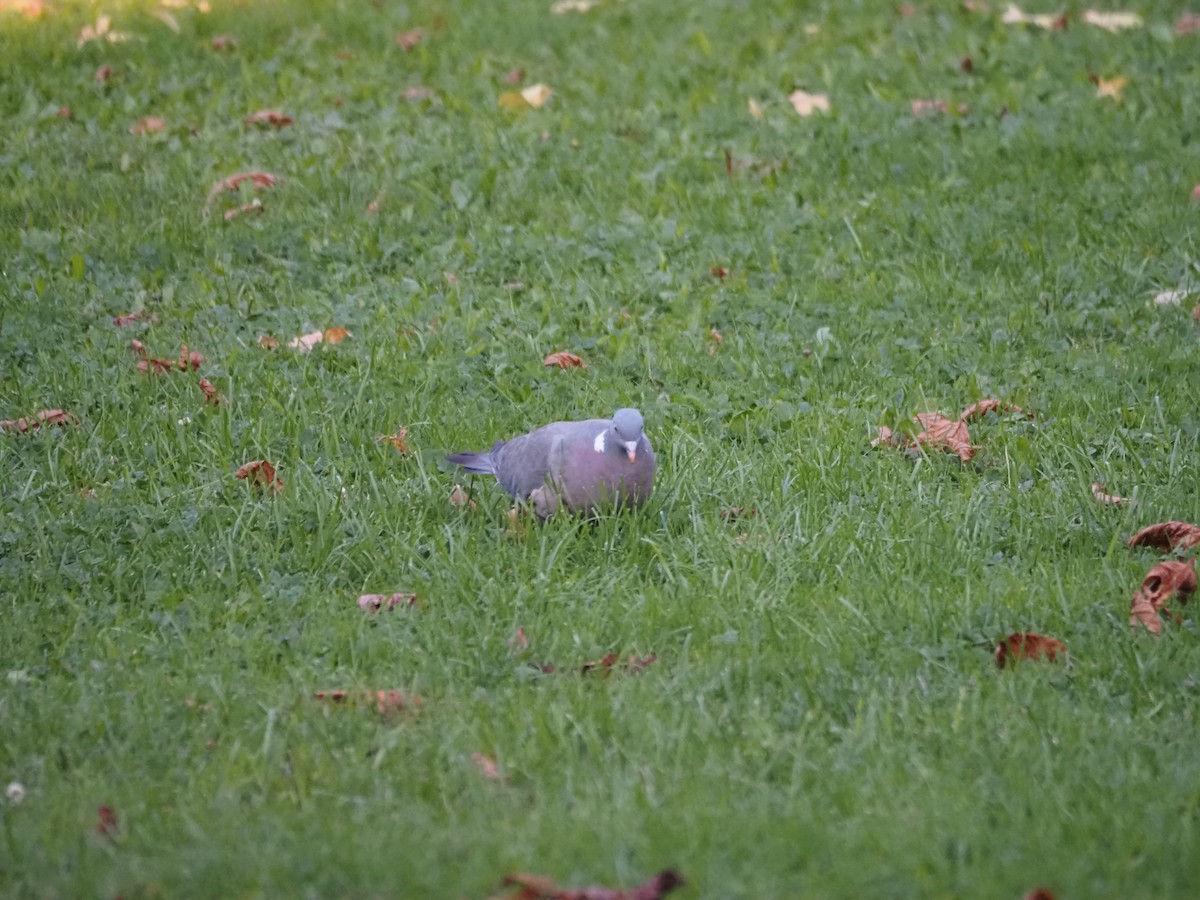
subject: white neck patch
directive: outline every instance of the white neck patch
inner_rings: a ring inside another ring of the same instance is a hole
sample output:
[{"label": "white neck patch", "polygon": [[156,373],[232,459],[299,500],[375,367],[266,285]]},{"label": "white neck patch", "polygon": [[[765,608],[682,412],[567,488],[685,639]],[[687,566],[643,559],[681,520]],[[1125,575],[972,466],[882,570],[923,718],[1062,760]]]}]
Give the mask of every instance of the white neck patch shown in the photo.
[{"label": "white neck patch", "polygon": [[596,453],[605,453],[605,432],[601,431],[596,437],[593,444],[593,448]]}]

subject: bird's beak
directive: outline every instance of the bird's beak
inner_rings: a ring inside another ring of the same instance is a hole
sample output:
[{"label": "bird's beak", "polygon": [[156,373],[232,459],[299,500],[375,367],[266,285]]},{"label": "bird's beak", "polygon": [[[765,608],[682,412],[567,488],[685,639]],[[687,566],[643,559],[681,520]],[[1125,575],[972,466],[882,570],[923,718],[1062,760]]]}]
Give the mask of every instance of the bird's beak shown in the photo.
[{"label": "bird's beak", "polygon": [[636,454],[637,442],[633,441],[629,441],[624,444],[625,449],[630,462],[634,463],[636,459]]}]

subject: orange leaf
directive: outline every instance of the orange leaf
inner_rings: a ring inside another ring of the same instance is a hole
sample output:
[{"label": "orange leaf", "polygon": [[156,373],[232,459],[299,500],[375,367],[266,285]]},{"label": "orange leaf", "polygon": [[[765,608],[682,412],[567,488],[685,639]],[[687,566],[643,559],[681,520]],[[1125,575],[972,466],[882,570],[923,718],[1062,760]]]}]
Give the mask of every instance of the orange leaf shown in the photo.
[{"label": "orange leaf", "polygon": [[997,646],[994,656],[997,666],[1004,669],[1010,659],[1016,661],[1022,659],[1056,661],[1059,655],[1066,655],[1066,646],[1056,639],[1036,634],[1018,632],[1010,635]]},{"label": "orange leaf", "polygon": [[394,448],[398,452],[402,454],[407,454],[408,450],[406,443],[406,439],[408,435],[408,429],[402,425],[396,432],[390,435],[380,435],[375,437],[375,441],[378,443],[390,442]]},{"label": "orange leaf", "polygon": [[267,488],[272,493],[282,491],[284,486],[282,482],[276,475],[275,467],[268,461],[264,459],[250,462],[243,465],[234,473],[236,477]]},{"label": "orange leaf", "polygon": [[1170,551],[1178,548],[1187,549],[1200,544],[1200,527],[1183,521],[1169,521],[1145,527],[1129,538],[1128,547],[1148,546],[1165,551]]},{"label": "orange leaf", "polygon": [[959,417],[963,421],[967,421],[985,416],[988,412],[1007,413],[1024,413],[1021,408],[1013,404],[1008,404],[992,398],[987,398],[974,403],[963,410]]},{"label": "orange leaf", "polygon": [[108,838],[116,837],[120,830],[119,821],[115,812],[111,807],[104,805],[97,808],[97,823],[95,827],[96,833]]},{"label": "orange leaf", "polygon": [[325,330],[323,334],[323,339],[325,343],[335,344],[340,343],[348,337],[354,336],[346,328],[335,326]]},{"label": "orange leaf", "polygon": [[653,655],[643,658],[639,658],[635,656],[630,656],[627,661],[621,661],[616,653],[609,653],[600,660],[585,663],[580,674],[588,674],[593,673],[598,674],[602,677],[608,677],[615,670],[634,672],[642,671],[656,661],[657,656]]},{"label": "orange leaf", "polygon": [[295,120],[290,116],[277,109],[261,109],[243,118],[243,124],[269,125],[278,128],[293,125]]},{"label": "orange leaf", "polygon": [[202,377],[199,382],[199,386],[205,397],[205,401],[206,405],[210,403],[215,408],[220,406],[220,395],[212,384],[207,379]]},{"label": "orange leaf", "polygon": [[204,212],[207,213],[216,199],[221,193],[237,191],[242,183],[250,182],[255,190],[272,187],[281,182],[281,178],[271,173],[260,171],[249,171],[231,175],[214,183],[210,189],[204,205]]},{"label": "orange leaf", "polygon": [[145,117],[140,119],[132,126],[128,130],[130,134],[139,135],[159,133],[165,129],[166,125],[165,120],[159,117]]},{"label": "orange leaf", "polygon": [[412,49],[419,45],[423,39],[424,35],[422,29],[418,28],[396,34],[395,40],[398,46],[407,51]]},{"label": "orange leaf", "polygon": [[499,782],[504,780],[493,757],[479,752],[474,752],[470,758],[480,772],[486,779]]},{"label": "orange leaf", "polygon": [[163,374],[172,370],[174,366],[174,361],[157,358],[143,358],[137,362],[137,369],[140,371],[158,375]]},{"label": "orange leaf", "polygon": [[963,420],[950,420],[938,413],[920,413],[914,417],[924,428],[915,439],[917,444],[922,444],[956,453],[963,462],[968,462],[979,448],[971,445],[966,425]]},{"label": "orange leaf", "polygon": [[15,420],[0,420],[0,431],[14,431],[20,433],[24,433],[44,426],[57,425],[78,424],[79,420],[72,415],[60,409],[42,410],[29,419],[23,418]]},{"label": "orange leaf", "polygon": [[113,316],[113,324],[118,327],[123,327],[140,321],[147,320],[153,321],[153,316],[144,310],[124,315]]},{"label": "orange leaf", "polygon": [[272,350],[278,347],[278,339],[269,335],[260,335],[257,340],[258,344],[263,348],[268,350]]},{"label": "orange leaf", "polygon": [[189,352],[186,344],[182,344],[181,349],[179,363],[179,367],[181,371],[186,371],[190,368],[194,371],[198,369],[205,359],[204,355],[194,352]]},{"label": "orange leaf", "polygon": [[1105,492],[1105,485],[1102,483],[1091,483],[1091,490],[1096,500],[1102,504],[1107,505],[1119,506],[1130,502],[1130,498],[1111,495]]},{"label": "orange leaf", "polygon": [[1162,631],[1161,613],[1171,615],[1164,605],[1171,597],[1177,595],[1180,603],[1186,603],[1191,594],[1195,592],[1197,585],[1195,566],[1196,559],[1185,562],[1164,561],[1151,568],[1131,600],[1130,625],[1135,628],[1140,622],[1152,633],[1156,634]]},{"label": "orange leaf", "polygon": [[414,694],[406,694],[397,690],[360,690],[356,691],[338,690],[322,690],[315,693],[316,699],[335,703],[350,702],[362,702],[373,703],[381,715],[408,709],[414,709],[421,704],[421,698]]},{"label": "orange leaf", "polygon": [[518,873],[505,876],[502,883],[519,889],[508,895],[508,900],[662,900],[669,892],[687,883],[680,874],[672,870],[663,870],[643,884],[627,890],[591,886],[579,889],[561,888],[551,878],[525,873]]},{"label": "orange leaf", "polygon": [[360,609],[372,613],[389,610],[399,605],[411,607],[416,606],[418,602],[417,595],[410,593],[394,593],[392,594],[369,594],[361,595],[357,601]]},{"label": "orange leaf", "polygon": [[1094,77],[1093,80],[1097,88],[1096,93],[1096,98],[1103,98],[1107,97],[1115,100],[1119,100],[1122,92],[1128,82],[1127,77],[1119,75],[1109,79]]},{"label": "orange leaf", "polygon": [[228,209],[223,214],[224,221],[230,221],[242,215],[250,213],[260,213],[264,211],[264,206],[261,200],[257,198],[253,198],[252,200],[239,206]]},{"label": "orange leaf", "polygon": [[580,357],[572,353],[565,351],[559,351],[550,354],[543,361],[543,366],[557,366],[565,370],[572,367],[586,368],[586,365]]}]

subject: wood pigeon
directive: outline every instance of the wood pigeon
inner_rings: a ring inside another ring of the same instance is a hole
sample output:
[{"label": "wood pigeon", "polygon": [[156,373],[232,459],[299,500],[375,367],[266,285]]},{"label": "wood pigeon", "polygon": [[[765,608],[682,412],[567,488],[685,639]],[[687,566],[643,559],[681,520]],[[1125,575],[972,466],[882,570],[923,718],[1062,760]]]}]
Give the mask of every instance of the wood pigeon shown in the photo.
[{"label": "wood pigeon", "polygon": [[507,441],[498,441],[489,451],[454,453],[445,458],[471,473],[494,475],[509,495],[530,501],[537,516],[543,520],[563,506],[571,513],[592,514],[602,505],[635,507],[643,503],[651,494],[655,463],[653,451],[643,429],[643,416],[634,408],[618,409],[611,420],[599,419],[554,422]]}]

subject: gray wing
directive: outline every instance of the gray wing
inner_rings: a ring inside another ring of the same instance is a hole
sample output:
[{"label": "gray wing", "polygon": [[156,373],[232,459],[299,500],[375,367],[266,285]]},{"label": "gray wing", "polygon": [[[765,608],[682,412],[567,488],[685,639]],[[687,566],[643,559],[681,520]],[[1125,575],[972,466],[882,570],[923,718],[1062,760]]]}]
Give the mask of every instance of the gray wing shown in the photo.
[{"label": "gray wing", "polygon": [[562,477],[564,457],[568,448],[581,444],[591,445],[596,436],[608,428],[611,423],[607,420],[599,419],[577,422],[555,422],[506,442],[493,456],[494,472],[502,487],[512,496],[526,499],[535,490],[549,483],[558,484]]}]

